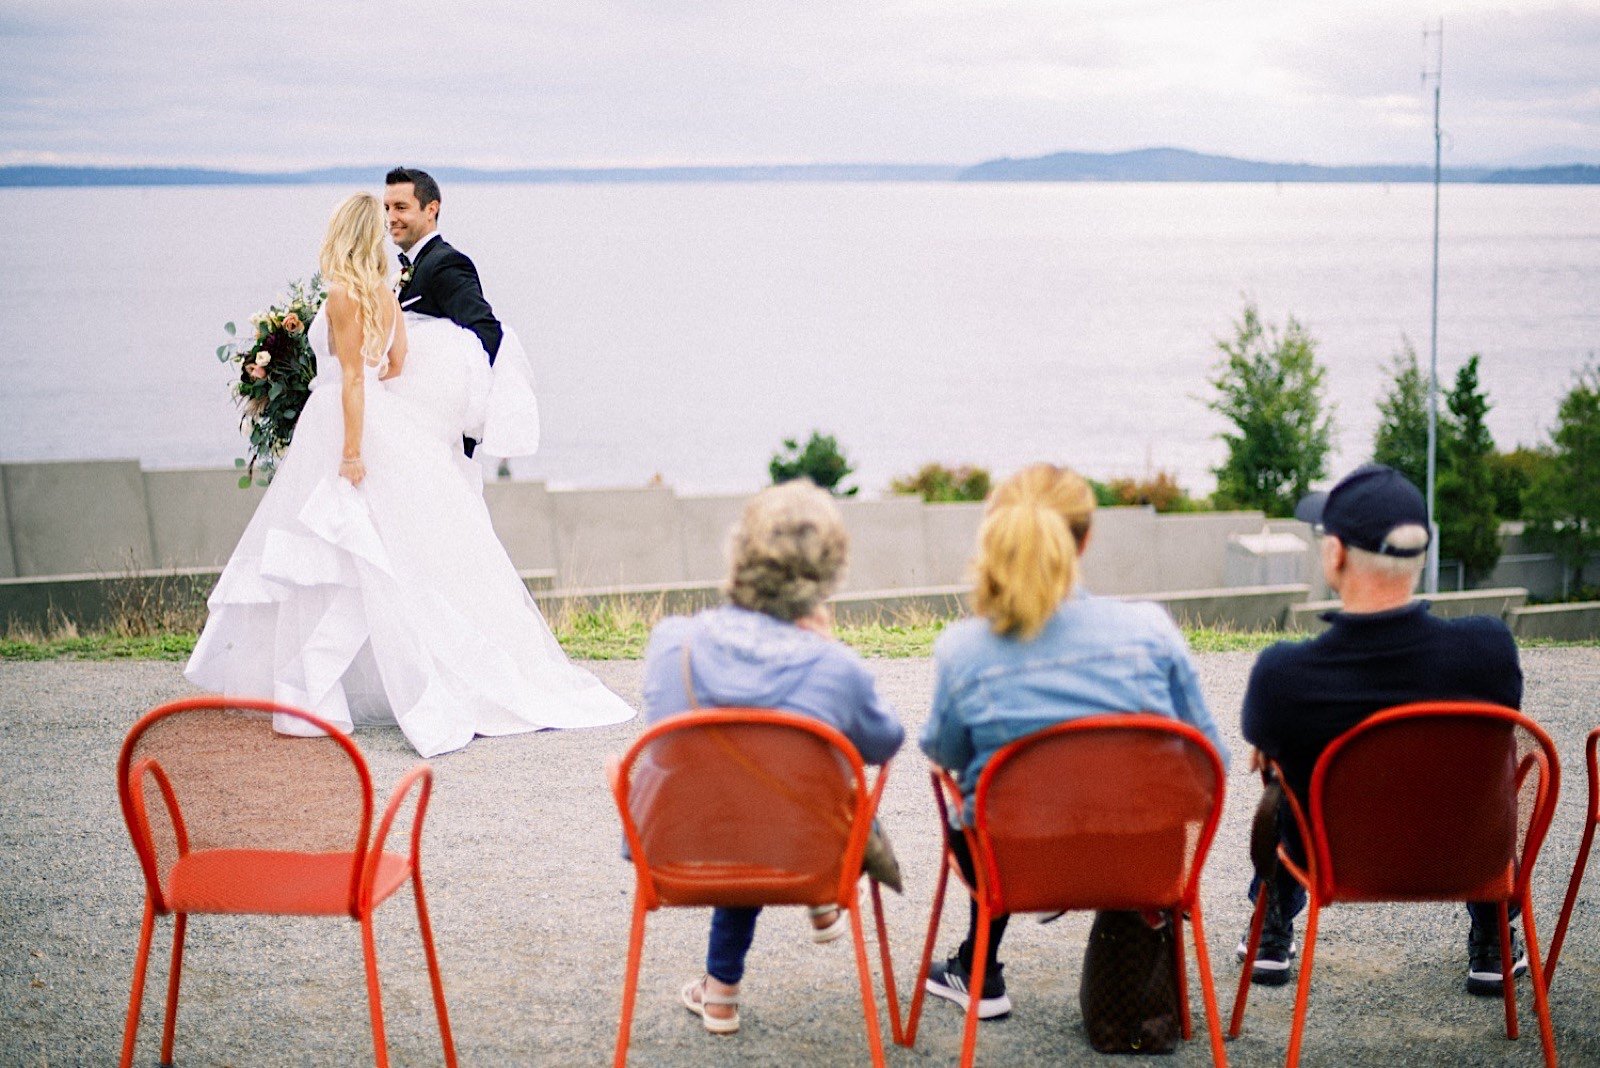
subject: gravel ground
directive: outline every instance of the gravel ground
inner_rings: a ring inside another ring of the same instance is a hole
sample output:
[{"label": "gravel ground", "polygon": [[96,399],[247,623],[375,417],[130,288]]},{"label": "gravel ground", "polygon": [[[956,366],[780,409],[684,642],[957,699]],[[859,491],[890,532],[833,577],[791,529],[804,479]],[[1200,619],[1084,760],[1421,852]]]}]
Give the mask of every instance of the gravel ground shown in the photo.
[{"label": "gravel ground", "polygon": [[[439,776],[423,856],[460,1059],[469,1065],[606,1063],[612,1054],[633,876],[617,855],[619,828],[601,768],[638,733],[637,722],[606,729],[483,740],[434,762]],[[0,663],[0,720],[7,732],[0,770],[0,1064],[112,1064],[118,1052],[143,890],[116,804],[112,767],[124,731],[143,709],[190,692],[175,663]],[[1466,917],[1458,906],[1342,907],[1326,915],[1304,1053],[1306,1065],[1512,1065],[1541,1063],[1529,986],[1522,982],[1523,1039],[1506,1041],[1500,1002],[1464,994]],[[371,1063],[358,928],[347,921],[205,917],[190,924],[177,1050],[178,1064],[277,1065]],[[635,1065],[858,1064],[868,1062],[849,942],[811,946],[799,909],[764,915],[746,976],[742,1033],[714,1039],[676,1004],[676,988],[700,970],[708,916],[703,910],[663,910],[650,917],[633,1043]],[[1097,1063],[1082,1031],[1075,990],[1089,918],[1072,915],[1047,927],[1019,919],[1004,945],[1013,1017],[982,1026],[978,1057],[987,1064]],[[1552,931],[1577,844],[1583,808],[1582,737],[1600,718],[1600,649],[1529,650],[1527,707],[1550,731],[1568,767],[1559,812],[1534,879],[1542,942]],[[1205,876],[1206,922],[1223,1014],[1238,973],[1230,950],[1247,920],[1245,839],[1257,791],[1240,758],[1236,716],[1251,654],[1198,657],[1204,687],[1236,755],[1226,815]],[[936,868],[937,830],[922,759],[911,746],[895,767],[882,812],[907,871],[908,893],[885,904],[901,994],[908,1000]],[[413,910],[403,894],[378,912],[379,950],[392,1055],[398,1065],[438,1063],[439,1052]],[[1600,860],[1582,893],[1552,999],[1558,1047],[1567,1065],[1600,1064]],[[1254,991],[1243,1037],[1228,1046],[1234,1065],[1276,1065],[1284,1055],[1293,987]],[[950,1004],[930,1000],[915,1051],[889,1047],[891,1065],[952,1064],[959,1053],[960,1013]],[[882,687],[915,736],[931,698],[928,661],[877,661]],[[415,759],[397,730],[361,732],[381,797]],[[166,971],[161,924],[153,957],[137,1063],[155,1064]],[[639,662],[589,665],[630,702],[639,702]],[[1197,1038],[1161,1064],[1198,1064],[1209,1060],[1196,988]],[[938,951],[948,954],[964,927],[964,908],[949,907]]]}]

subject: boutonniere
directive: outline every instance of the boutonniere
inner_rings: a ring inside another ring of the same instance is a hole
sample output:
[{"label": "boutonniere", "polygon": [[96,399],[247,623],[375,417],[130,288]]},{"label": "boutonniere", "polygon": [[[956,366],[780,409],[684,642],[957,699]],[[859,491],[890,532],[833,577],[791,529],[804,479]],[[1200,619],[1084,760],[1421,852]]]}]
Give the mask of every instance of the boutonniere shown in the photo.
[{"label": "boutonniere", "polygon": [[402,290],[408,285],[412,278],[414,269],[414,265],[408,265],[401,268],[398,277],[397,287]]}]

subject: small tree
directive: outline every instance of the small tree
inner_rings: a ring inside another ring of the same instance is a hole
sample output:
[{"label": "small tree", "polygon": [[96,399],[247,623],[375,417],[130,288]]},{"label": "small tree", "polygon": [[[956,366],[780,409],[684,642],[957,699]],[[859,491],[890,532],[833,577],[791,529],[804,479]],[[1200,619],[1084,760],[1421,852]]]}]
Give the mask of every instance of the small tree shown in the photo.
[{"label": "small tree", "polygon": [[1219,507],[1257,508],[1272,516],[1287,516],[1312,483],[1326,475],[1333,428],[1332,412],[1325,412],[1325,369],[1317,363],[1314,341],[1295,318],[1289,317],[1283,331],[1263,325],[1254,302],[1247,302],[1232,339],[1217,341],[1223,357],[1209,383],[1218,393],[1207,405],[1233,423],[1234,431],[1220,434],[1229,452],[1225,463],[1214,469],[1218,482],[1215,500]]},{"label": "small tree", "polygon": [[1555,552],[1570,571],[1571,588],[1584,588],[1584,567],[1589,556],[1600,550],[1600,367],[1592,364],[1578,371],[1574,385],[1559,404],[1557,425],[1552,433],[1551,461],[1537,471],[1523,511],[1533,540]]},{"label": "small tree", "polygon": [[1441,433],[1436,515],[1440,531],[1440,555],[1461,561],[1468,583],[1475,583],[1492,571],[1500,556],[1499,530],[1491,460],[1496,450],[1484,419],[1490,407],[1478,381],[1479,355],[1474,353],[1459,370],[1446,402],[1452,418],[1447,433]]},{"label": "small tree", "polygon": [[784,440],[780,451],[773,456],[769,464],[769,472],[775,485],[798,478],[808,478],[818,486],[837,496],[854,496],[858,491],[858,487],[843,488],[840,484],[854,469],[840,449],[834,437],[814,430],[803,448],[794,438]]},{"label": "small tree", "polygon": [[1428,384],[1419,366],[1415,351],[1408,339],[1402,339],[1402,349],[1392,356],[1390,382],[1387,393],[1379,400],[1380,422],[1374,437],[1373,459],[1398,471],[1419,488],[1426,489],[1428,433]]}]

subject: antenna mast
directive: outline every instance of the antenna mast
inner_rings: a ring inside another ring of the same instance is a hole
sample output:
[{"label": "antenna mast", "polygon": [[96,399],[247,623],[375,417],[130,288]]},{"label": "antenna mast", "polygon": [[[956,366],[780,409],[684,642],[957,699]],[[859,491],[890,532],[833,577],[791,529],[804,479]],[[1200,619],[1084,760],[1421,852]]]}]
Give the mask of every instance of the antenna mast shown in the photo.
[{"label": "antenna mast", "polygon": [[1430,37],[1437,42],[1433,70],[1424,69],[1422,79],[1425,86],[1431,80],[1433,87],[1435,155],[1433,189],[1432,282],[1430,344],[1430,371],[1428,383],[1428,418],[1426,496],[1431,535],[1426,561],[1425,592],[1432,594],[1438,593],[1439,563],[1439,526],[1436,511],[1438,432],[1438,313],[1442,131],[1440,123],[1443,41],[1443,21],[1441,16],[1435,30],[1423,29],[1424,47]]}]

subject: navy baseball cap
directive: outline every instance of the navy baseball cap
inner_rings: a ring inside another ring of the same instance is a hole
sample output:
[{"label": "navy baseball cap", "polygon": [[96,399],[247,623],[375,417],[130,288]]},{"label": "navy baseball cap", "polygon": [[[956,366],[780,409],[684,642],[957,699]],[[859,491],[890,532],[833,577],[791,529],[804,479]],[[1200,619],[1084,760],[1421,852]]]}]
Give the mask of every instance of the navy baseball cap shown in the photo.
[{"label": "navy baseball cap", "polygon": [[1397,557],[1416,557],[1426,552],[1426,542],[1418,548],[1398,548],[1387,543],[1388,536],[1399,527],[1413,525],[1429,528],[1426,504],[1420,490],[1397,471],[1381,464],[1365,464],[1347,475],[1329,491],[1310,494],[1297,503],[1295,517],[1314,525],[1348,545],[1370,552]]}]

